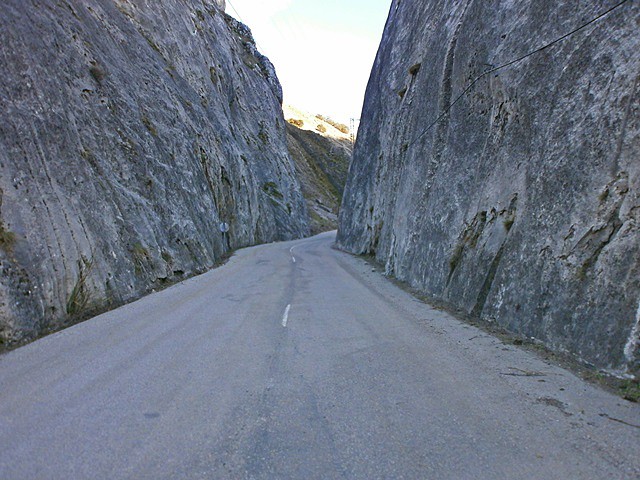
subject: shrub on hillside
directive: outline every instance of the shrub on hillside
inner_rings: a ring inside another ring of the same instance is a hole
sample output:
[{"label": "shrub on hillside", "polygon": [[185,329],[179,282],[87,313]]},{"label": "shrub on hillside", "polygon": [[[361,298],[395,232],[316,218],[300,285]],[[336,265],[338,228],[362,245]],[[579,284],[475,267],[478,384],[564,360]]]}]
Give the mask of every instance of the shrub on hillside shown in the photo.
[{"label": "shrub on hillside", "polygon": [[344,134],[348,134],[349,132],[349,127],[343,124],[339,123],[335,121],[329,117],[318,114],[315,117],[331,125],[342,133]]}]

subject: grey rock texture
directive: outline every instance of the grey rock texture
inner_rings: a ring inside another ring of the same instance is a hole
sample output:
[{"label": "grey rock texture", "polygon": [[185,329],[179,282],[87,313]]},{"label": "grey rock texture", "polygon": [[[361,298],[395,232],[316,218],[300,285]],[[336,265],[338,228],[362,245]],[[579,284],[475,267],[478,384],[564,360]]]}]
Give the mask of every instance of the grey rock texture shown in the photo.
[{"label": "grey rock texture", "polygon": [[346,181],[352,150],[351,141],[341,136],[332,136],[327,132],[332,126],[318,119],[319,125],[323,125],[325,133],[319,133],[298,127],[290,122],[298,120],[287,118],[287,141],[290,153],[296,165],[296,171],[306,203],[309,216],[309,222],[312,234],[337,229],[338,214]]},{"label": "grey rock texture", "polygon": [[[221,12],[221,1],[64,0],[60,1],[8,0],[0,3],[0,55],[2,66],[0,96],[0,339],[7,344],[30,338],[96,311],[125,302],[151,290],[214,266],[229,249],[270,241],[297,238],[308,233],[306,208],[288,151],[281,105],[282,92],[272,64],[257,52],[249,29]],[[218,229],[221,221],[229,222],[230,230],[225,239]]]},{"label": "grey rock texture", "polygon": [[537,337],[556,350],[567,352],[602,369],[637,375],[640,365],[638,346],[640,311],[640,113],[638,97],[640,66],[640,5],[630,0],[604,17],[544,50],[481,78],[449,111],[448,106],[483,72],[509,62],[553,41],[601,14],[617,2],[487,1],[394,0],[367,90],[361,125],[341,210],[338,243],[354,253],[372,253],[386,265],[387,272],[445,304],[527,336]]}]

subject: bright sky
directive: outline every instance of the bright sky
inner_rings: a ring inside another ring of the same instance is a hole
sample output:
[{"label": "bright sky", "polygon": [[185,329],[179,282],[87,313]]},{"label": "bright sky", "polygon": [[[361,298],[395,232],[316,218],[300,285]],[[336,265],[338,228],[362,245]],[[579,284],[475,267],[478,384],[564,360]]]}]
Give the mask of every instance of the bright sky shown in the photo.
[{"label": "bright sky", "polygon": [[347,124],[351,117],[360,118],[365,89],[392,0],[227,0],[227,13],[241,20],[251,28],[259,50],[269,58],[275,66],[284,91],[284,102],[305,111],[326,115]]}]

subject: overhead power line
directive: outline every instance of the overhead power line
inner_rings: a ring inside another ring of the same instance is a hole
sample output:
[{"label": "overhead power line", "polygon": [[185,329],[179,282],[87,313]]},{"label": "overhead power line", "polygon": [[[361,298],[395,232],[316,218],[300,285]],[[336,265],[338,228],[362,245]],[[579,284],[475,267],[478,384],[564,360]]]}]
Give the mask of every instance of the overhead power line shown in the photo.
[{"label": "overhead power line", "polygon": [[447,115],[454,105],[474,87],[477,82],[487,75],[512,65],[521,61],[554,45],[562,41],[592,24],[606,16],[630,0],[622,0],[622,1],[585,23],[556,39],[511,61],[485,71],[472,81],[439,116],[422,131],[412,142],[408,144],[405,150],[411,147],[417,142],[432,128]]},{"label": "overhead power line", "polygon": [[226,0],[226,4],[227,2],[231,7],[235,13],[238,18],[238,20],[244,23],[244,22],[239,13],[230,0]]},{"label": "overhead power line", "polygon": [[[226,0],[226,3],[228,3],[235,13],[239,21],[249,28],[251,28],[242,18],[237,10],[230,0]],[[254,36],[254,41],[256,45],[263,55],[267,54],[266,53],[264,49],[262,47],[257,41]],[[253,36],[253,31],[252,34]]]}]

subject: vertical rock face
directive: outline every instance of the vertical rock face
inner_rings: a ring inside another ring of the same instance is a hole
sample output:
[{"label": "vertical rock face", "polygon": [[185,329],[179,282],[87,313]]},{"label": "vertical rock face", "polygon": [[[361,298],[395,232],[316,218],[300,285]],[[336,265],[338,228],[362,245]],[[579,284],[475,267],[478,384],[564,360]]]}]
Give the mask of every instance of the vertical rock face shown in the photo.
[{"label": "vertical rock face", "polygon": [[640,4],[629,1],[589,25],[538,52],[488,74],[483,73],[520,58],[582,26],[619,2],[486,1],[418,0],[411,2],[394,0],[368,87],[362,121],[341,210],[338,240],[342,247],[356,253],[374,253],[390,273],[438,300],[524,335],[536,337],[558,350],[571,352],[597,367],[636,374],[640,364],[638,346],[640,311],[640,78]]},{"label": "vertical rock face", "polygon": [[[212,266],[230,248],[302,236],[308,232],[304,202],[287,149],[281,105],[281,89],[271,63],[256,51],[249,29],[222,13],[219,1],[66,0],[54,2],[34,0],[6,0],[0,6],[0,53],[2,60],[0,150],[0,337],[5,343],[28,338],[97,309],[119,304],[167,283]],[[218,223],[227,221],[231,230],[223,238]]]}]

